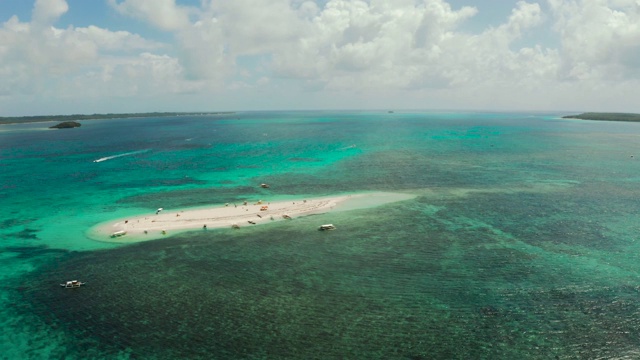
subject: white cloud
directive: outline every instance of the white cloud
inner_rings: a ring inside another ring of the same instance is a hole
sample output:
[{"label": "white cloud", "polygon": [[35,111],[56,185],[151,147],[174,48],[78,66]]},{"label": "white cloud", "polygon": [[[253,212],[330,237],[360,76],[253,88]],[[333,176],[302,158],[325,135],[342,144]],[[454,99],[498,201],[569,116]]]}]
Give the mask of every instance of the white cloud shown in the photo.
[{"label": "white cloud", "polygon": [[163,30],[172,31],[181,29],[189,25],[189,16],[190,8],[177,5],[175,0],[125,0],[121,2],[117,0],[109,0],[110,5],[122,14],[134,17],[146,21]]},{"label": "white cloud", "polygon": [[557,0],[548,0],[553,15],[556,20],[554,28],[559,34],[562,45],[562,60],[559,75],[562,79],[578,81],[582,80],[623,81],[640,78],[640,34],[640,5],[637,1],[629,0],[606,1],[602,0],[561,1]]},{"label": "white cloud", "polygon": [[[506,23],[495,29],[489,29],[479,34],[466,34],[458,29],[459,25],[477,14],[477,9],[468,6],[454,11],[444,0],[404,1],[381,1],[368,3],[361,1],[331,0],[313,21],[309,29],[285,51],[274,54],[274,68],[280,76],[305,78],[324,83],[328,88],[343,89],[387,91],[391,88],[399,89],[444,88],[487,81],[492,76],[503,77],[504,70],[517,71],[528,71],[533,62],[545,56],[541,49],[531,49],[523,52],[510,50],[510,45],[525,31],[538,25],[541,21],[541,11],[539,5],[520,2]],[[516,63],[534,52],[538,53],[528,58],[529,66],[523,67]]]},{"label": "white cloud", "polygon": [[224,38],[224,30],[216,19],[208,19],[210,20],[199,21],[176,34],[178,40],[177,49],[178,55],[185,69],[186,79],[215,81],[216,84],[221,83],[231,68],[230,60],[227,54],[227,47]]},{"label": "white cloud", "polygon": [[[98,26],[56,28],[51,25],[70,9],[64,0],[37,0],[30,24],[11,17],[0,29],[0,94],[47,94],[51,96],[62,93],[96,97],[117,95],[129,98],[169,97],[173,94],[194,94],[192,99],[209,99],[226,91],[244,100],[230,103],[264,104],[265,91],[276,107],[283,107],[289,98],[310,99],[307,107],[328,106],[333,102],[342,107],[352,99],[355,107],[398,103],[410,107],[541,108],[568,108],[578,104],[634,107],[635,102],[623,96],[631,90],[640,90],[640,3],[636,0],[537,0],[510,2],[513,7],[500,23],[471,31],[467,25],[482,16],[485,10],[470,6],[455,8],[446,0],[246,0],[224,1],[202,0],[199,7],[182,6],[177,0],[109,0],[110,6],[120,14],[170,34],[171,42],[159,43],[126,31],[109,30]],[[202,107],[209,108],[209,103],[203,100]],[[505,6],[505,1],[490,6]]]},{"label": "white cloud", "polygon": [[32,20],[34,24],[46,26],[52,24],[56,20],[62,15],[68,11],[68,5],[65,0],[36,0],[34,7],[32,16]]},{"label": "white cloud", "polygon": [[[119,58],[121,62],[131,58],[122,55],[134,51],[146,51],[160,48],[160,44],[146,40],[137,35],[122,31],[114,32],[94,26],[83,28],[75,28],[59,29],[51,26],[41,27],[42,23],[37,24],[20,22],[18,18],[14,16],[4,23],[0,30],[0,68],[3,80],[0,84],[0,94],[13,94],[17,96],[32,96],[49,91],[51,96],[58,97],[71,92],[83,97],[87,88],[98,87],[99,83],[87,83],[82,87],[77,88],[69,84],[70,79],[77,79],[94,72],[100,72],[102,67],[108,67],[113,58]],[[58,14],[62,11],[49,11],[48,14]],[[43,14],[44,10],[35,8],[33,12],[39,11]],[[50,22],[54,17],[48,17]]]},{"label": "white cloud", "polygon": [[305,16],[305,13],[298,13],[287,0],[273,0],[269,1],[259,0],[237,0],[225,2],[214,2],[205,16],[215,17],[217,23],[223,30],[225,34],[225,42],[232,56],[248,54],[264,53],[278,51],[283,44],[295,41],[304,29],[305,24],[299,16]]},{"label": "white cloud", "polygon": [[78,41],[87,41],[91,42],[99,49],[104,52],[119,51],[125,51],[148,50],[157,49],[165,46],[155,42],[146,40],[140,36],[126,31],[112,31],[91,25],[85,28],[77,28],[70,32],[71,28],[64,32],[69,36],[72,36],[78,39]]}]

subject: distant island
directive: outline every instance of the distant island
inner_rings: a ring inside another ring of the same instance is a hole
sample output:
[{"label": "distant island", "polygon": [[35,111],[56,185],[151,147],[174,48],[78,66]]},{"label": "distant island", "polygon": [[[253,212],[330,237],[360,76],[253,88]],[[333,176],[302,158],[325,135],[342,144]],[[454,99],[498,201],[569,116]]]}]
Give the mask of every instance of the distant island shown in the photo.
[{"label": "distant island", "polygon": [[105,119],[128,118],[162,117],[179,116],[192,116],[215,115],[222,115],[233,114],[233,112],[151,112],[147,113],[122,113],[118,114],[114,113],[102,114],[92,114],[88,115],[84,114],[64,115],[36,116],[10,117],[0,117],[0,124],[25,123],[36,122],[57,121],[64,122],[69,121],[86,120]]},{"label": "distant island", "polygon": [[80,123],[73,121],[66,121],[58,124],[50,127],[50,128],[55,129],[64,129],[80,127],[81,125]]},{"label": "distant island", "polygon": [[636,122],[640,122],[640,114],[630,113],[606,113],[592,112],[588,112],[577,115],[573,115],[563,116],[563,118],[572,119],[594,120],[607,121],[615,121]]}]

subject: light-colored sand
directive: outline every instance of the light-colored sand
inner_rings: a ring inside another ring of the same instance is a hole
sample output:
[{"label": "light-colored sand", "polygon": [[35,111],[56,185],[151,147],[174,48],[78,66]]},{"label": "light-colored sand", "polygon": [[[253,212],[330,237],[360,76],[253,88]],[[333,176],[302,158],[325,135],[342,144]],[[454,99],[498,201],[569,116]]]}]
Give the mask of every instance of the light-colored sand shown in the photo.
[{"label": "light-colored sand", "polygon": [[[185,209],[164,209],[157,214],[153,212],[144,215],[121,219],[97,225],[87,235],[97,240],[125,243],[157,239],[181,232],[206,228],[209,229],[253,226],[274,221],[284,221],[305,215],[324,213],[334,210],[351,210],[361,208],[366,208],[409,199],[415,195],[399,193],[385,193],[379,192],[347,195],[319,198],[272,202],[261,200],[250,203],[238,203],[212,207]],[[114,237],[111,235],[119,231],[126,231],[126,235]]]}]

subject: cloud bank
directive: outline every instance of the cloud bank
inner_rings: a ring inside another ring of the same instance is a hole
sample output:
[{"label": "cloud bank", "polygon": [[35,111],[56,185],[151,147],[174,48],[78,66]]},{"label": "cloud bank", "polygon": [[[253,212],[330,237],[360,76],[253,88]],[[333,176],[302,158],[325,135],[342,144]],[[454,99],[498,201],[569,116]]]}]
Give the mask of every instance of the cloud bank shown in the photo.
[{"label": "cloud bank", "polygon": [[65,0],[36,0],[30,22],[13,16],[3,23],[0,32],[0,111],[27,114],[37,102],[46,114],[51,109],[70,112],[125,111],[302,108],[438,108],[506,110],[585,110],[640,111],[632,96],[640,87],[640,2],[636,0],[572,0],[520,1],[512,3],[510,14],[499,23],[473,27],[489,9],[471,5],[455,8],[444,0],[330,0],[326,1],[278,0],[201,1],[199,7],[181,5],[175,0],[107,0],[113,13],[163,35],[155,39],[124,30],[102,28],[97,26],[56,28],[55,24],[70,8]]}]

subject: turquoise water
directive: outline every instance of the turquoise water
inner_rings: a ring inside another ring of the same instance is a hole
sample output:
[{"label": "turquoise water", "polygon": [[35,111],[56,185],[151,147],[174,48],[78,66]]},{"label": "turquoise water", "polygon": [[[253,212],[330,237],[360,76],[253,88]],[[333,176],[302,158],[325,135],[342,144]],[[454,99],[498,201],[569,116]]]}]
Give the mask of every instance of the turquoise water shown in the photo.
[{"label": "turquoise water", "polygon": [[[535,359],[640,358],[640,271],[638,229],[640,166],[640,124],[558,119],[558,114],[418,112],[257,112],[218,116],[102,120],[83,121],[81,129],[47,130],[49,123],[0,126],[0,278],[4,282],[0,292],[0,357],[10,359]],[[323,196],[369,191],[400,191],[417,195],[414,199],[378,207],[317,215],[250,228],[198,231],[131,245],[118,245],[89,239],[85,233],[97,223],[162,208],[170,209],[260,199]],[[61,289],[58,284],[73,277],[89,283],[76,291]],[[320,223],[334,223],[339,230],[324,233],[315,230]]]}]

